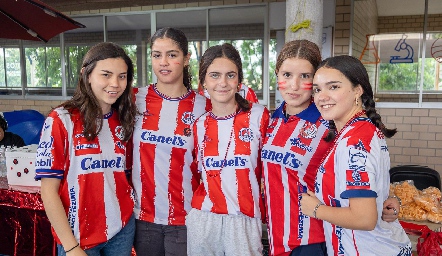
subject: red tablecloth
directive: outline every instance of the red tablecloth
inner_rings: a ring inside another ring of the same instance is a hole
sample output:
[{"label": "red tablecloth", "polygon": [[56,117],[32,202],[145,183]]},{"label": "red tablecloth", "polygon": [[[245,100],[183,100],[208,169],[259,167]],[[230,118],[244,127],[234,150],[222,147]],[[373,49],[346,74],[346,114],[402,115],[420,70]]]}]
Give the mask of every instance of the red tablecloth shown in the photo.
[{"label": "red tablecloth", "polygon": [[56,255],[56,245],[52,236],[50,224],[45,213],[40,194],[27,193],[5,189],[0,189],[0,254],[4,254],[14,256],[23,256],[28,255],[37,256]]}]

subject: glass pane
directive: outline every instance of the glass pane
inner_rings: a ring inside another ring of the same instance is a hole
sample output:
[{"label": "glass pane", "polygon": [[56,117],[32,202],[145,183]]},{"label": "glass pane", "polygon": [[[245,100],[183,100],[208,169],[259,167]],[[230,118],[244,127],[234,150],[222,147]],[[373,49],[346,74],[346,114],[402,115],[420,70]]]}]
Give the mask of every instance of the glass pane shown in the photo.
[{"label": "glass pane", "polygon": [[[51,41],[46,44],[38,44],[25,46],[26,78],[26,85],[25,90],[27,95],[46,95],[61,96],[62,94],[61,63],[60,46],[48,47],[45,45],[52,45]],[[59,44],[59,37],[58,39],[58,46]]]},{"label": "glass pane", "polygon": [[6,87],[5,72],[5,48],[0,48],[0,88],[2,88]]},{"label": "glass pane", "polygon": [[198,90],[199,70],[199,62],[201,57],[205,51],[206,49],[207,41],[203,40],[199,40],[195,41],[190,41],[189,44],[189,50],[191,54],[191,57],[189,63],[190,67],[190,71],[192,75],[192,87],[194,90]]},{"label": "glass pane", "polygon": [[[252,88],[255,92],[260,100],[263,98],[263,66],[264,56],[263,52],[264,30],[264,21],[265,7],[259,6],[254,7],[232,8],[212,9],[209,13],[209,45],[211,46],[227,42],[235,46],[241,55],[244,76],[243,83]],[[225,17],[236,17],[231,19],[225,19]]]},{"label": "glass pane", "polygon": [[[354,2],[352,36],[352,54],[363,62],[369,73],[371,82],[374,88],[376,100],[386,102],[419,102],[419,97],[422,89],[422,102],[442,101],[440,90],[440,64],[438,54],[442,55],[442,34],[438,20],[442,6],[438,0],[428,0],[428,9],[427,24],[424,24],[425,18],[425,0],[407,1],[408,8],[396,8],[400,5],[399,1],[378,1],[360,0]],[[424,48],[423,32],[425,25],[428,31]]]},{"label": "glass pane", "polygon": [[134,66],[134,79],[133,86],[141,86],[146,84],[149,79],[149,73],[145,64],[146,63],[145,59],[147,55],[147,49],[146,45],[150,36],[150,29],[151,25],[150,20],[150,14],[134,14],[130,15],[122,15],[108,16],[107,19],[108,41],[116,43],[123,47],[133,62]]},{"label": "glass pane", "polygon": [[19,45],[19,40],[4,39],[0,39],[0,95],[22,95],[21,82],[20,54]]},{"label": "glass pane", "polygon": [[[20,90],[21,92],[21,76],[20,57],[20,53],[19,48],[6,48],[5,51],[5,57],[7,61],[6,64],[6,87],[12,89],[12,88],[16,88]],[[8,94],[11,94],[9,91]],[[20,93],[22,92],[18,93],[17,94],[22,94]],[[16,94],[16,93],[12,93],[12,94]]]},{"label": "glass pane", "polygon": [[192,77],[192,88],[197,91],[198,87],[198,78],[199,62],[200,58],[206,49],[206,10],[195,10],[183,12],[178,11],[172,12],[162,12],[157,14],[157,28],[170,27],[178,28],[184,32],[189,42],[189,51],[191,56],[189,64]]},{"label": "glass pane", "polygon": [[85,28],[80,28],[66,32],[64,36],[65,40],[65,67],[66,77],[67,95],[72,96],[77,85],[78,81],[78,75],[79,75],[83,58],[87,51],[94,45],[105,40],[104,39],[103,16],[93,16],[89,17],[79,17],[74,19],[87,27]]}]

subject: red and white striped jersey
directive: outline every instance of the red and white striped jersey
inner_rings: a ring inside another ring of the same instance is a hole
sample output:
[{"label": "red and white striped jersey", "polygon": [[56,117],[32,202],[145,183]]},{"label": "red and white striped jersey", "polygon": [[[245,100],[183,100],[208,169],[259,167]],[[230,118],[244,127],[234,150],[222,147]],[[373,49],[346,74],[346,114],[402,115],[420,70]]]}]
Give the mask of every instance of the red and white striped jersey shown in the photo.
[{"label": "red and white striped jersey", "polygon": [[[49,178],[56,178],[61,179],[59,194],[75,237],[84,250],[109,240],[121,230],[133,215],[134,201],[133,191],[125,175],[125,170],[129,170],[131,163],[131,142],[122,141],[123,135],[117,112],[112,112],[104,117],[102,129],[95,139],[88,141],[83,135],[83,122],[78,110],[74,110],[70,113],[62,107],[53,110],[49,115],[44,124],[37,152],[36,163],[36,179]],[[54,236],[59,244],[61,243],[54,231]]]},{"label": "red and white striped jersey", "polygon": [[330,144],[322,139],[328,134],[327,122],[323,120],[315,105],[311,103],[308,108],[296,115],[291,116],[287,119],[284,114],[283,110],[286,103],[284,101],[273,114],[268,127],[264,144],[261,155],[261,159],[263,163],[264,191],[265,197],[270,249],[270,255],[289,255],[292,250],[301,245],[325,242],[322,221],[303,215],[299,207],[301,196],[308,189],[313,190],[317,169]]},{"label": "red and white striped jersey", "polygon": [[193,193],[200,181],[200,177],[195,167],[191,167],[193,160],[193,154],[194,143],[191,128],[195,120],[209,109],[210,103],[207,99],[190,90],[184,96],[177,98],[171,98],[160,93],[153,84],[142,88],[134,88],[137,109],[143,114],[137,117],[133,136],[134,148],[133,154],[134,160],[132,180],[136,194],[135,215],[137,219],[164,225],[185,225],[185,216],[190,209]]},{"label": "red and white striped jersey", "polygon": [[377,225],[373,231],[367,231],[346,229],[324,221],[324,226],[328,255],[386,255],[411,256],[411,243],[403,229],[398,221],[388,223],[381,220],[383,205],[389,194],[389,180],[390,159],[386,141],[381,131],[375,127],[368,118],[360,117],[352,120],[349,125],[343,128],[336,139],[335,143],[318,170],[315,186],[315,192],[319,199],[326,205],[336,207],[349,207],[349,198],[376,198],[378,217]]},{"label": "red and white striped jersey", "polygon": [[209,112],[198,119],[194,124],[195,150],[197,165],[202,177],[202,181],[194,195],[192,202],[192,207],[201,210],[221,214],[231,214],[236,215],[243,214],[255,218],[261,218],[263,204],[260,192],[261,168],[260,153],[269,118],[269,111],[261,105],[252,103],[250,110],[246,112],[240,111],[229,116],[220,118]]},{"label": "red and white striped jersey", "polygon": [[[259,101],[253,89],[242,83],[239,91],[238,92],[243,98],[247,100],[251,103],[259,103]],[[202,89],[204,90],[199,90],[199,94],[204,96],[209,99],[210,99],[210,96],[207,91],[207,90]]]}]

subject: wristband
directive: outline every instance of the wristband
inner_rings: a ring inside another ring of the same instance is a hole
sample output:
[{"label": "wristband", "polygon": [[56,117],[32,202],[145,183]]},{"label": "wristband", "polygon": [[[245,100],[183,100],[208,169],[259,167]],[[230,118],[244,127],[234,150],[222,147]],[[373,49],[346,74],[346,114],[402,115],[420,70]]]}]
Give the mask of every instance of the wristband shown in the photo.
[{"label": "wristband", "polygon": [[64,252],[67,253],[73,250],[80,245],[79,244],[78,242],[75,246],[70,249]]},{"label": "wristband", "polygon": [[313,211],[313,217],[317,219],[316,214],[316,212],[321,205],[325,205],[323,204],[325,203],[319,202],[315,207]]},{"label": "wristband", "polygon": [[395,195],[387,197],[390,198],[396,198],[398,201],[401,207],[402,205],[402,203],[400,198]]}]

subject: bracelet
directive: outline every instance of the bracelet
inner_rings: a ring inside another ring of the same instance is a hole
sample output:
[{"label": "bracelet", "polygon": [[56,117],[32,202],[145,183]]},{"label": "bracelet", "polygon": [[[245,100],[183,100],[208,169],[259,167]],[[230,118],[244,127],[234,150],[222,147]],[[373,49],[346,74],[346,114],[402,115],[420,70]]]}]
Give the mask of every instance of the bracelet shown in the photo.
[{"label": "bracelet", "polygon": [[64,252],[67,253],[73,250],[80,245],[79,244],[78,242],[75,246],[70,249]]},{"label": "bracelet", "polygon": [[395,195],[387,197],[390,198],[396,198],[398,201],[401,207],[402,205],[402,203],[400,198]]},{"label": "bracelet", "polygon": [[325,203],[319,202],[315,207],[313,211],[313,217],[317,219],[316,214],[316,212],[321,205],[325,205],[323,204]]}]

